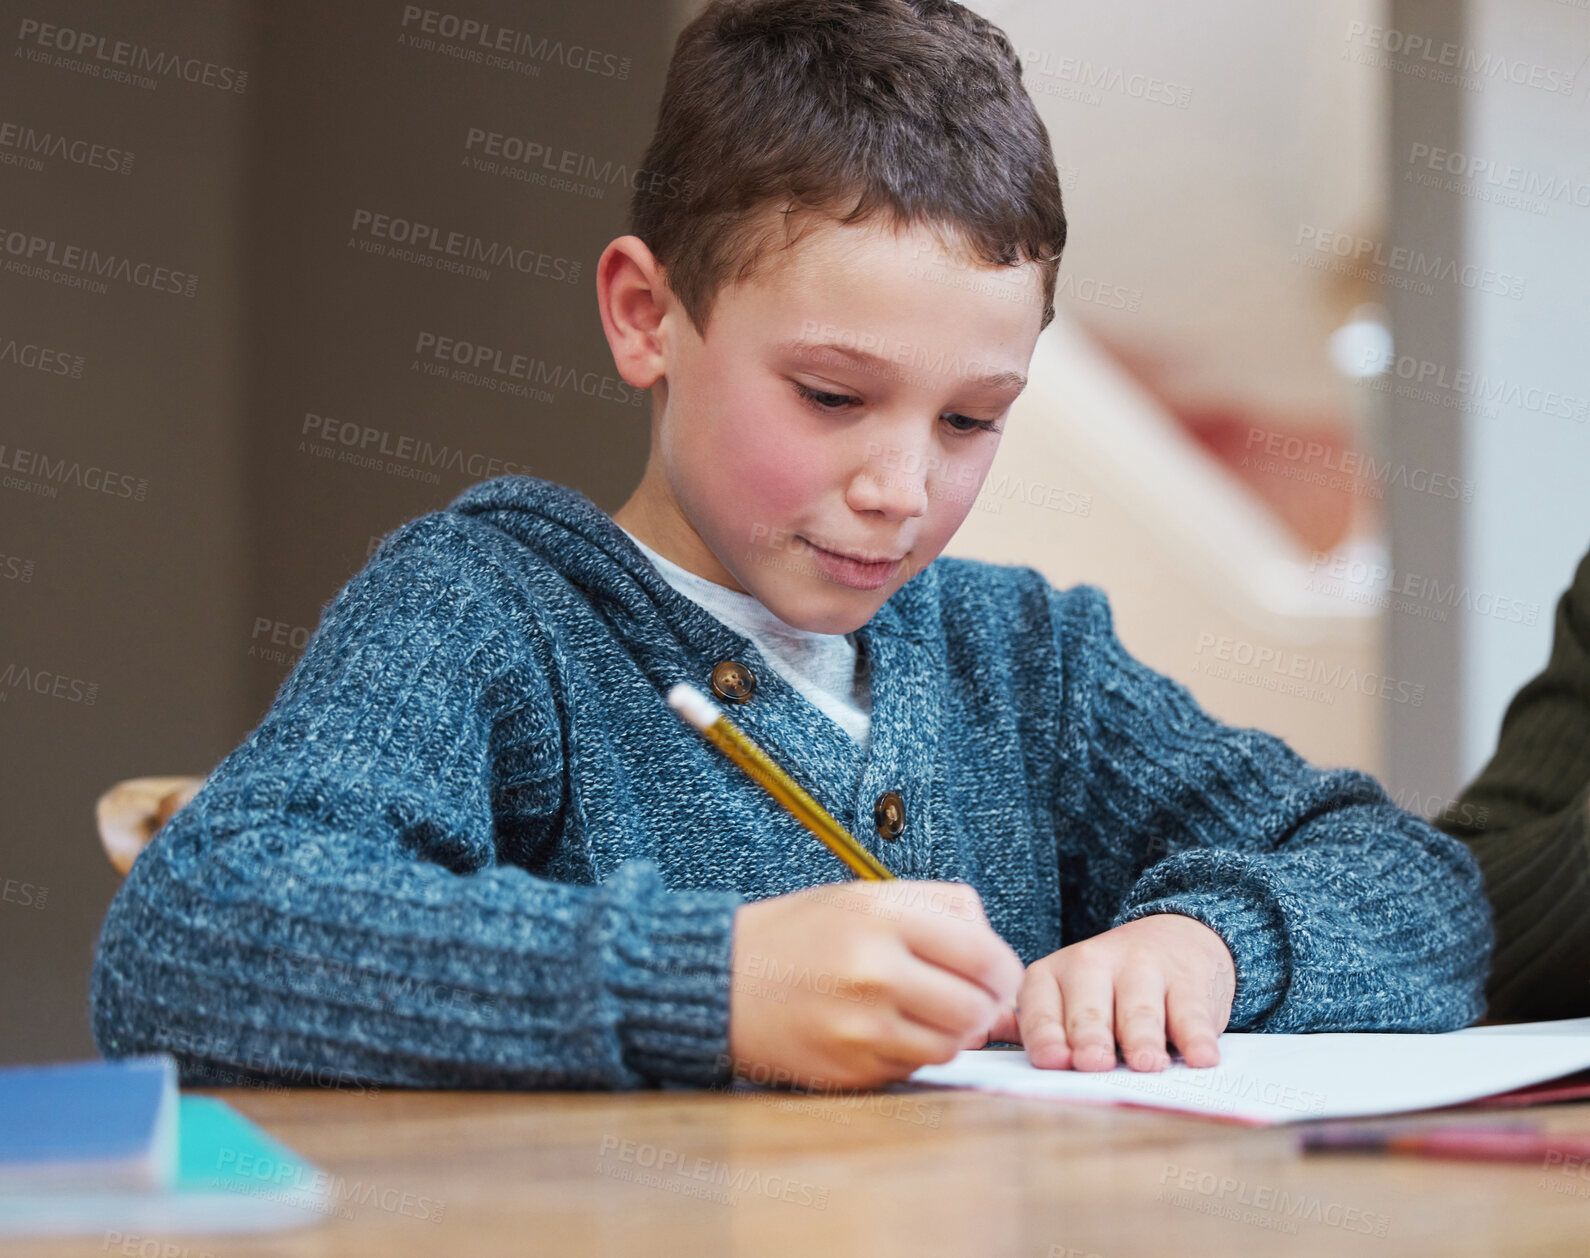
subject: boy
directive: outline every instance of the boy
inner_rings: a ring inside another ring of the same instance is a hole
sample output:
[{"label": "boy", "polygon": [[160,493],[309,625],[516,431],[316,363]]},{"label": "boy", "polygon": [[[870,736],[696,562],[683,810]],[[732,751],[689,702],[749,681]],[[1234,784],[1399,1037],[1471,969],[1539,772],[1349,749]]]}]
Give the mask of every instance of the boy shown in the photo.
[{"label": "boy", "polygon": [[[94,1032],[106,1054],[169,1049],[193,1078],[215,1068],[432,1086],[583,1088],[722,1083],[737,1075],[848,1087],[877,1085],[990,1040],[1020,1040],[1039,1067],[1163,1069],[1169,1041],[1191,1065],[1213,1065],[1220,1030],[1455,1029],[1479,1015],[1490,929],[1475,865],[1461,844],[1393,805],[1366,774],[1312,769],[1273,737],[1212,722],[1182,689],[1125,654],[1097,589],[1053,590],[1034,569],[936,558],[970,507],[1052,304],[1065,224],[1050,146],[1003,34],[949,0],[718,1],[680,35],[626,234],[597,263],[598,306],[619,372],[653,398],[651,457],[637,491],[610,520],[580,493],[532,477],[498,477],[396,531],[338,595],[265,719],[140,857],[107,916],[93,977]],[[903,881],[852,883],[825,848],[669,709],[661,696],[681,679],[705,688]]]}]

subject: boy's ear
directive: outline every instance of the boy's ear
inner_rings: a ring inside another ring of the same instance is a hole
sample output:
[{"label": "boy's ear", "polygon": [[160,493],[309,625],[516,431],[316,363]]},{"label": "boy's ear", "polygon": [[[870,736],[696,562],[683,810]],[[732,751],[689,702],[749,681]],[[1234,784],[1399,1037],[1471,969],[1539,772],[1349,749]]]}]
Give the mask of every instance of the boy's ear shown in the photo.
[{"label": "boy's ear", "polygon": [[661,323],[672,301],[661,265],[647,246],[638,236],[626,235],[612,240],[599,258],[596,269],[597,298],[603,326],[618,371],[627,383],[638,389],[650,388],[666,371]]}]

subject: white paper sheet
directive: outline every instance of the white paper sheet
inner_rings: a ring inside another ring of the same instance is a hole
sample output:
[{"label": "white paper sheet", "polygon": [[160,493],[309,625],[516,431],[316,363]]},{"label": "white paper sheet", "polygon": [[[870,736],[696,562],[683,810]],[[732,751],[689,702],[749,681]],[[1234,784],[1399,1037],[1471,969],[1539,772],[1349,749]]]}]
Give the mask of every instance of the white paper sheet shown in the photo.
[{"label": "white paper sheet", "polygon": [[1159,1073],[1135,1072],[1119,1064],[1114,1071],[1090,1073],[1034,1069],[1021,1050],[971,1050],[942,1065],[922,1067],[911,1076],[910,1083],[967,1088],[1092,1103],[1142,1105],[1260,1124],[1386,1114],[1458,1104],[1590,1068],[1590,1018],[1476,1028],[1443,1034],[1333,1033],[1302,1035],[1227,1033],[1220,1037],[1220,1065],[1197,1070],[1178,1063]]}]

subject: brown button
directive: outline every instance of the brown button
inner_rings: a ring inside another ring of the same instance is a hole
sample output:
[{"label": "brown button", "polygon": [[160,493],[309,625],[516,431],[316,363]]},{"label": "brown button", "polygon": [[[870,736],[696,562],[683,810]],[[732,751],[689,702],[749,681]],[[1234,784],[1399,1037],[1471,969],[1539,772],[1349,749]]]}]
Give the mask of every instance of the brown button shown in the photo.
[{"label": "brown button", "polygon": [[720,699],[742,704],[751,698],[756,688],[756,678],[749,668],[733,660],[719,662],[713,669],[710,678],[711,689]]},{"label": "brown button", "polygon": [[874,821],[878,832],[884,839],[895,839],[903,832],[906,820],[906,812],[903,799],[897,792],[890,790],[879,796],[874,807]]}]

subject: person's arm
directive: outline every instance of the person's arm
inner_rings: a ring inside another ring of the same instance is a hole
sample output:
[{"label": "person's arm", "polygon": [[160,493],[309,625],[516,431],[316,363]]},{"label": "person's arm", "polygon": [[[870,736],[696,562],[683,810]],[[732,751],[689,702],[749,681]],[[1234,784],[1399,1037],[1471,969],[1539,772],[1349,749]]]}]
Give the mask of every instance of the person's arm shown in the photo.
[{"label": "person's arm", "polygon": [[1064,740],[1055,794],[1076,839],[1065,845],[1068,874],[1079,881],[1084,935],[1166,912],[1192,917],[1219,935],[1236,966],[1229,1029],[1280,1032],[1358,1030],[1445,1031],[1468,1025],[1484,1011],[1482,991],[1492,932],[1476,864],[1463,845],[1393,804],[1373,778],[1361,771],[1312,767],[1274,735],[1220,724],[1205,713],[1185,688],[1131,658],[1113,633],[1108,603],[1097,589],[1080,587],[1049,595],[1060,657]]},{"label": "person's arm", "polygon": [[730,891],[667,891],[650,862],[628,862],[602,885],[577,885],[584,853],[557,853],[569,883],[534,876],[505,857],[536,865],[557,843],[565,775],[560,719],[546,676],[554,666],[528,597],[455,522],[430,516],[400,530],[338,595],[264,720],[135,862],[103,925],[91,981],[93,1035],[106,1056],[170,1050],[193,1083],[237,1073],[301,1082],[528,1088],[627,1088],[666,1080],[703,1084],[726,1078],[732,922],[741,897]]},{"label": "person's arm", "polygon": [[1488,765],[1433,824],[1466,842],[1479,862],[1495,915],[1497,943],[1488,989],[1490,1016],[1507,1019],[1548,1019],[1590,1015],[1590,556],[1587,552],[1556,609],[1551,653],[1546,667],[1514,696],[1504,716],[1496,750]]}]

